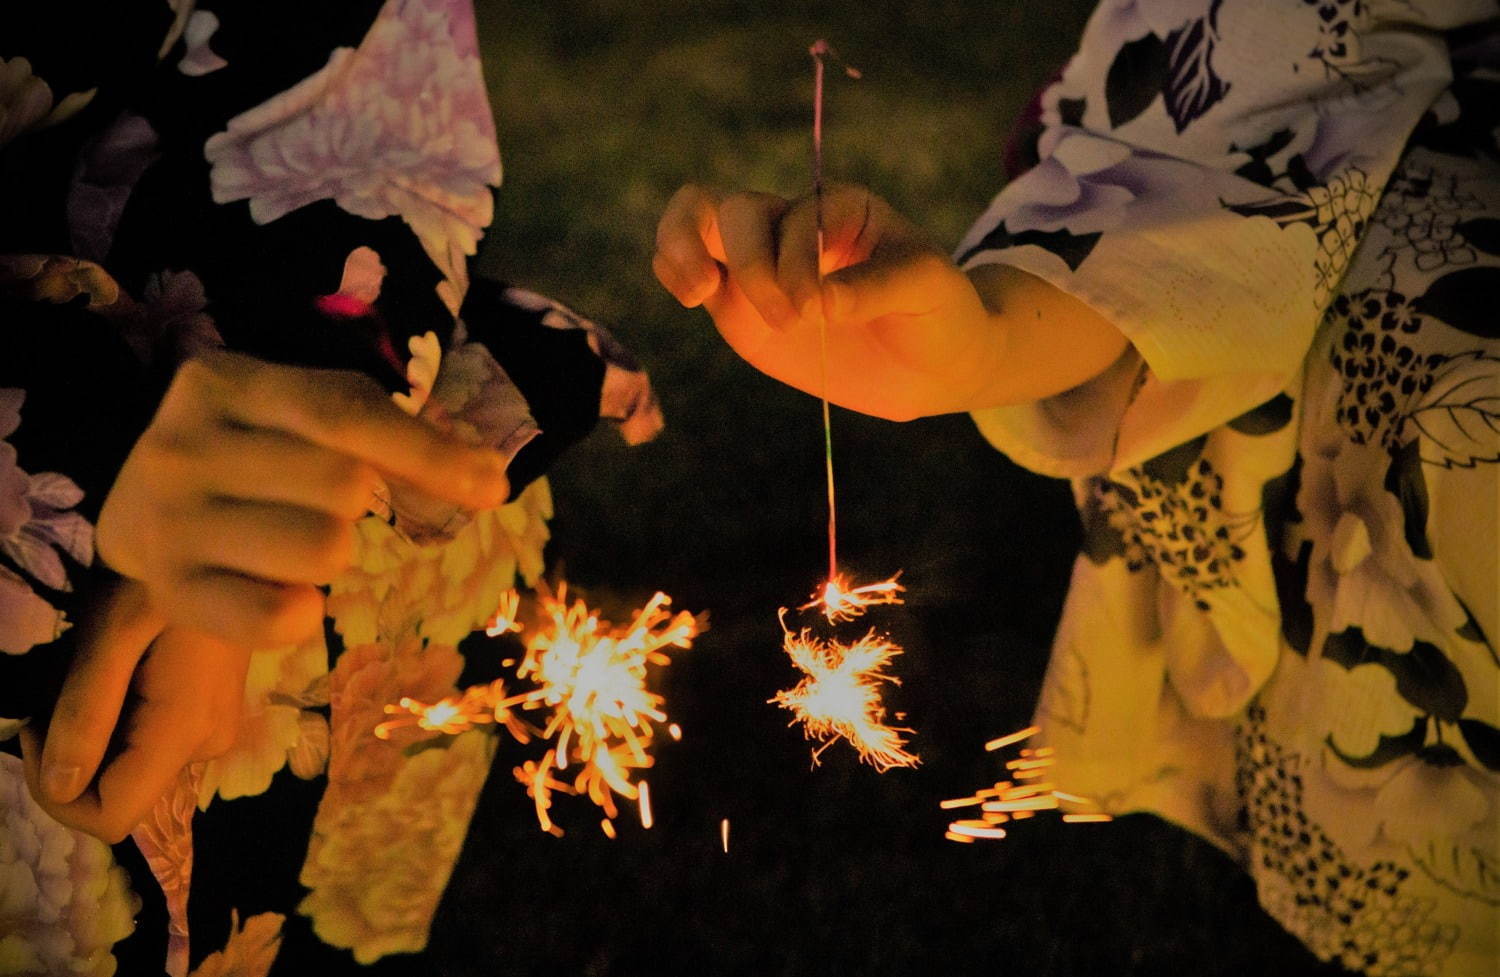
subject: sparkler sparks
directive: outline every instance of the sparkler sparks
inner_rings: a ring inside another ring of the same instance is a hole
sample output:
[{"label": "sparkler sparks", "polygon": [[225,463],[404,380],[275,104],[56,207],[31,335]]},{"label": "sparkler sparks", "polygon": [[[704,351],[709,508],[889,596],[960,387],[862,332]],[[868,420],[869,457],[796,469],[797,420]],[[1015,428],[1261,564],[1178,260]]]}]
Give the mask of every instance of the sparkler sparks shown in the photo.
[{"label": "sparkler sparks", "polygon": [[799,611],[819,608],[830,624],[851,621],[863,614],[868,607],[876,605],[903,604],[900,594],[906,589],[898,582],[899,572],[889,579],[866,585],[850,587],[849,582],[843,575],[835,574],[826,582],[820,592],[815,592],[811,601],[798,607]]},{"label": "sparkler sparks", "polygon": [[[658,724],[667,724],[663,697],[647,687],[651,668],[670,664],[669,649],[688,649],[703,625],[688,612],[671,613],[669,597],[659,592],[622,627],[613,626],[579,599],[569,603],[564,584],[555,595],[539,590],[534,626],[522,625],[519,594],[507,592],[486,630],[492,637],[514,632],[527,640],[515,677],[531,684],[529,691],[510,692],[500,678],[431,704],[406,697],[384,709],[391,718],[376,727],[375,735],[388,740],[397,729],[415,729],[438,735],[453,735],[482,726],[506,729],[519,744],[538,737],[552,743],[540,760],[527,759],[513,771],[532,799],[541,829],[558,836],[563,830],[549,816],[555,794],[584,796],[602,809],[607,824],[619,815],[615,795],[638,802],[643,825],[649,829],[652,819],[649,794],[644,781],[634,781],[633,774],[654,764],[650,751]],[[548,716],[540,728],[525,721],[523,714],[540,711]]]},{"label": "sparkler sparks", "polygon": [[[1085,797],[1058,790],[1049,782],[1030,782],[1046,776],[1050,767],[1055,763],[1055,750],[1051,747],[1021,748],[1018,756],[1005,764],[1013,779],[1002,780],[969,796],[939,802],[942,810],[978,807],[982,817],[956,820],[949,824],[944,837],[955,842],[972,843],[977,839],[997,839],[1007,836],[1002,824],[1034,817],[1038,812],[1058,812],[1065,823],[1110,822],[1112,816],[1100,810],[1097,803]],[[986,743],[986,750],[991,751],[1023,742],[1041,730],[1032,726]]]},{"label": "sparkler sparks", "polygon": [[806,738],[822,741],[813,755],[815,765],[821,752],[839,737],[846,739],[864,760],[882,772],[893,767],[915,766],[920,758],[904,749],[906,742],[902,735],[912,731],[885,725],[880,685],[900,681],[884,669],[901,651],[900,647],[872,631],[852,645],[815,639],[807,628],[798,633],[785,631],[783,648],[804,677],[795,687],[778,693],[771,701],[793,712],[795,722],[802,722]]}]

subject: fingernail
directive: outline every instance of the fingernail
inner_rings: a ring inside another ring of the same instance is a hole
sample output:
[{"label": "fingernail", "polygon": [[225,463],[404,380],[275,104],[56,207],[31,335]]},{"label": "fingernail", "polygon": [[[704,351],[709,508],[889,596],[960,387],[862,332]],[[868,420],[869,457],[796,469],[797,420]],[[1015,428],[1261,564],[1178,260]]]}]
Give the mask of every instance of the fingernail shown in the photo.
[{"label": "fingernail", "polygon": [[42,773],[42,786],[44,791],[54,802],[63,803],[72,801],[80,793],[82,768],[78,765],[53,763],[44,765]]}]

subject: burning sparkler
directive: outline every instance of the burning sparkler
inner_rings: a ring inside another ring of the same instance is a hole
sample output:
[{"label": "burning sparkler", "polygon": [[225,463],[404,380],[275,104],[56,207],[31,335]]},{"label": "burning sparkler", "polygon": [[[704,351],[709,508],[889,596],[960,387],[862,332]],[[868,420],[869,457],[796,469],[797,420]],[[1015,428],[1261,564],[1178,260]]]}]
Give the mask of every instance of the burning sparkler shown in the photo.
[{"label": "burning sparkler", "polygon": [[814,764],[821,753],[839,737],[846,739],[864,760],[883,772],[891,767],[915,766],[920,759],[904,749],[906,742],[902,735],[911,730],[885,725],[880,684],[900,682],[884,668],[901,652],[900,647],[872,631],[853,645],[815,639],[806,628],[799,633],[785,632],[784,649],[804,677],[795,687],[778,693],[771,701],[793,712],[795,722],[801,722],[807,738],[822,741],[813,754]]},{"label": "burning sparkler", "polygon": [[812,600],[800,606],[798,610],[820,609],[830,624],[851,621],[863,614],[868,606],[904,603],[900,595],[906,589],[898,582],[899,572],[890,579],[866,585],[851,587],[843,575],[834,573],[820,590],[812,595]]},{"label": "burning sparkler", "polygon": [[[804,677],[795,687],[778,693],[771,701],[794,712],[794,722],[802,722],[805,737],[822,742],[812,755],[815,765],[822,751],[840,736],[850,742],[861,758],[883,772],[891,767],[916,765],[918,758],[905,750],[904,734],[912,730],[885,725],[880,685],[900,682],[884,669],[903,649],[872,631],[851,646],[835,639],[817,640],[805,629],[796,635],[785,627],[783,608],[784,649]],[[799,610],[819,609],[831,626],[862,616],[870,606],[902,603],[899,573],[886,580],[854,587],[837,569],[837,512],[829,401],[827,395],[828,360],[826,323],[820,323],[820,361],[823,393],[821,397],[828,518],[828,579]],[[814,61],[813,185],[819,267],[824,248],[822,146],[824,59],[834,55],[826,41],[818,40],[808,50]],[[849,77],[860,78],[857,69],[845,68]]]},{"label": "burning sparkler", "polygon": [[[1065,823],[1107,822],[1113,817],[1100,810],[1096,803],[1088,798],[1058,790],[1053,784],[1042,779],[1056,760],[1053,747],[1021,748],[1018,756],[1005,763],[1012,779],[1002,780],[969,796],[942,801],[939,806],[944,810],[978,807],[981,817],[955,820],[949,824],[945,837],[955,842],[972,843],[977,839],[997,839],[1006,837],[1005,824],[1034,817],[1038,812],[1058,812]],[[987,752],[1024,742],[1039,731],[1039,727],[1032,726],[986,743]]]},{"label": "burning sparkler", "polygon": [[[614,627],[579,599],[569,604],[564,584],[555,596],[539,591],[537,623],[529,628],[521,624],[519,594],[507,592],[486,632],[493,636],[514,632],[526,638],[525,653],[517,669],[517,678],[532,683],[531,690],[510,693],[501,679],[430,704],[407,698],[384,708],[392,717],[375,728],[376,736],[388,739],[396,729],[411,728],[449,736],[480,726],[504,727],[519,744],[538,736],[553,743],[540,760],[526,760],[513,771],[535,803],[538,821],[545,832],[562,834],[549,815],[554,793],[585,796],[602,809],[608,822],[618,816],[616,794],[638,802],[644,827],[651,826],[649,793],[633,773],[651,767],[656,724],[667,723],[663,697],[648,688],[648,668],[670,664],[668,648],[687,649],[702,627],[690,612],[671,613],[669,597],[659,592],[624,626]],[[524,720],[523,712],[546,711],[549,716],[540,729]]]}]

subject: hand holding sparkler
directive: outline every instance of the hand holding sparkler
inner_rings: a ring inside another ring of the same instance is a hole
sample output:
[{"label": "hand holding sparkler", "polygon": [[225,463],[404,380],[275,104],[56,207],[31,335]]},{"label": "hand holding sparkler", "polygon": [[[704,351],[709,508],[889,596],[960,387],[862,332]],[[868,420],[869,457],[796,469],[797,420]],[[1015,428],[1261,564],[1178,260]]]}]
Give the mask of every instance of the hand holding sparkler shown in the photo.
[{"label": "hand holding sparkler", "polygon": [[818,250],[818,200],[815,194],[794,201],[759,193],[726,194],[690,184],[676,193],[659,223],[654,268],[661,283],[686,307],[704,306],[729,345],[755,368],[804,392],[821,395],[820,328],[826,324],[829,358],[826,394],[833,403],[893,421],[1029,401],[1066,391],[1103,371],[1127,349],[1126,337],[1097,312],[1038,278],[1004,265],[985,265],[963,272],[922,230],[864,187],[830,186],[822,195],[823,251]]},{"label": "hand holding sparkler", "polygon": [[427,494],[474,509],[500,505],[509,491],[501,454],[459,443],[399,409],[374,380],[354,372],[282,366],[227,352],[217,352],[183,364],[150,425],[135,444],[105,502],[97,527],[98,555],[114,569],[142,583],[169,622],[248,647],[269,647],[299,640],[322,625],[323,599],[317,588],[344,570],[353,553],[353,522],[367,512],[383,479],[402,481]]}]

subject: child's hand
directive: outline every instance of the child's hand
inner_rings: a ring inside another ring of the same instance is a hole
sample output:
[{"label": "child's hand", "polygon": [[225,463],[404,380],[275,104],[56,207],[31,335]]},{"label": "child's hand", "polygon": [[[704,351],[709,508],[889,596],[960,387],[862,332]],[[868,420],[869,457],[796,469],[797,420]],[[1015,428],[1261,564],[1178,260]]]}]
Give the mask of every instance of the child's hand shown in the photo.
[{"label": "child's hand", "polygon": [[[237,732],[248,662],[248,651],[200,634],[168,626],[149,603],[143,585],[127,579],[110,588],[79,626],[76,655],[44,736],[28,726],[21,730],[25,772],[30,790],[40,806],[59,822],[112,843],[122,840],[142,820],[187,763],[217,756],[232,746]],[[118,752],[106,761],[104,756],[113,739]]]},{"label": "child's hand", "polygon": [[353,555],[353,522],[366,513],[383,476],[405,482],[430,495],[474,509],[498,506],[508,493],[504,458],[495,452],[460,444],[402,412],[373,380],[352,372],[281,366],[222,351],[182,365],[150,426],[136,443],[105,502],[97,527],[98,556],[120,573],[141,582],[166,623],[248,648],[275,646],[300,640],[321,626],[325,610],[318,585],[332,581]]},{"label": "child's hand", "polygon": [[676,193],[659,225],[654,269],[661,282],[687,307],[703,304],[730,345],[757,369],[816,396],[825,390],[819,323],[827,321],[828,399],[862,412],[897,420],[1034,399],[1065,390],[1094,376],[1123,353],[1127,342],[1112,325],[1072,298],[1032,276],[1004,266],[986,266],[966,275],[912,223],[862,187],[832,187],[822,197],[823,251],[817,249],[817,204],[812,197],[793,203],[771,195],[742,193],[727,197],[691,184]]}]

